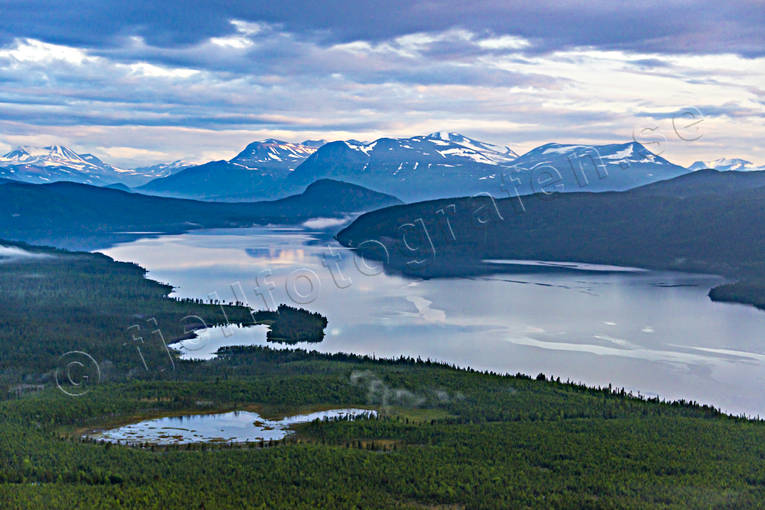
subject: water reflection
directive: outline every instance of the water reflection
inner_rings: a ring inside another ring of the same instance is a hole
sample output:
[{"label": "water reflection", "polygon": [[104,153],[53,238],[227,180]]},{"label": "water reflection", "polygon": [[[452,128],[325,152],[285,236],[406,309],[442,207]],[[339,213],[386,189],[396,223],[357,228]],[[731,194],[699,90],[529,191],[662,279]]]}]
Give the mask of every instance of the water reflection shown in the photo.
[{"label": "water reflection", "polygon": [[[524,265],[525,261],[497,261],[497,274],[466,278],[418,280],[383,273],[372,263],[366,264],[325,236],[304,229],[248,229],[205,231],[141,240],[113,247],[105,252],[118,260],[133,261],[149,269],[149,277],[176,285],[175,296],[203,298],[216,291],[222,299],[246,301],[256,310],[282,303],[301,306],[328,316],[329,324],[324,343],[296,346],[330,352],[350,352],[388,357],[409,356],[435,359],[483,370],[505,372],[544,373],[593,385],[614,385],[647,394],[709,403],[734,413],[765,414],[765,347],[760,339],[765,327],[765,313],[750,307],[710,302],[707,289],[723,281],[716,276],[647,271],[623,271],[582,266],[551,267],[547,264]],[[265,344],[263,331],[235,328],[224,344]],[[295,303],[294,289],[303,302]],[[211,330],[210,339],[221,333]]]},{"label": "water reflection", "polygon": [[207,442],[222,443],[236,443],[281,440],[293,432],[289,429],[292,425],[311,422],[315,420],[325,420],[343,418],[373,417],[377,415],[376,410],[352,409],[336,409],[286,417],[279,420],[269,420],[262,418],[257,412],[239,411],[216,414],[206,414],[160,418],[127,425],[114,429],[88,434],[89,438],[115,443],[138,445],[145,443],[159,445],[172,445]]}]

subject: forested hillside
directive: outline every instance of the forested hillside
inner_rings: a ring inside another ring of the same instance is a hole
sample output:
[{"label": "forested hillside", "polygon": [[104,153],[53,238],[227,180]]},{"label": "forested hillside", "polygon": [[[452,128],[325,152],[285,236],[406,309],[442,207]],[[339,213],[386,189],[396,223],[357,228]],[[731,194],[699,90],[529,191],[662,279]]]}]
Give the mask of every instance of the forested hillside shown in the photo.
[{"label": "forested hillside", "polygon": [[0,185],[0,231],[3,238],[39,244],[45,244],[71,249],[91,249],[152,232],[176,233],[200,228],[245,227],[260,224],[298,224],[315,217],[338,217],[400,203],[395,197],[343,182],[324,180],[309,185],[302,193],[279,200],[259,202],[221,203],[155,197],[113,189],[66,182],[43,185],[10,182]]},{"label": "forested hillside", "polygon": [[625,192],[600,193],[540,194],[522,197],[512,196],[498,200],[483,196],[449,199],[391,207],[365,214],[337,235],[339,242],[375,259],[388,260],[392,269],[423,276],[458,275],[490,271],[494,268],[484,261],[498,259],[526,259],[556,261],[571,261],[722,274],[746,282],[746,293],[741,286],[727,287],[715,297],[760,304],[765,302],[765,212],[765,187],[761,186],[763,175],[710,172],[700,172]]}]

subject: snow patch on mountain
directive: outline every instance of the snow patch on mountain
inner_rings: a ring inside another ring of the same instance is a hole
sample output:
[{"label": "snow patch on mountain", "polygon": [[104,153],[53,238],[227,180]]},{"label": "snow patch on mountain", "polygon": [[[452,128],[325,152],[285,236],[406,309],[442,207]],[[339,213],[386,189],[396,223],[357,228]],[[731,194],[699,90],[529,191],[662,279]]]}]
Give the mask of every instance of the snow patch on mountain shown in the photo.
[{"label": "snow patch on mountain", "polygon": [[688,167],[688,170],[694,171],[704,169],[713,169],[723,171],[761,171],[765,170],[765,165],[755,165],[750,161],[739,158],[723,158],[725,157],[710,161],[697,161]]},{"label": "snow patch on mountain", "polygon": [[307,144],[301,143],[292,143],[274,139],[252,142],[229,162],[250,169],[261,169],[265,167],[280,167],[286,165],[289,170],[293,169],[317,150],[316,144],[323,141],[307,141]]},{"label": "snow patch on mountain", "polygon": [[52,145],[43,147],[27,146],[19,147],[0,157],[0,176],[33,183],[46,183],[60,181],[69,181],[95,185],[107,185],[115,183],[121,183],[131,186],[140,185],[152,179],[168,175],[191,164],[179,161],[132,169],[120,168],[104,162],[94,154],[86,153],[80,154],[64,145]]},{"label": "snow patch on mountain", "polygon": [[523,163],[533,159],[537,164],[543,161],[545,156],[554,159],[563,158],[571,160],[586,157],[604,164],[616,164],[623,167],[632,164],[640,164],[673,165],[670,162],[652,153],[638,142],[630,142],[622,144],[594,145],[549,143],[534,149],[517,159],[516,164]]},{"label": "snow patch on mountain", "polygon": [[180,159],[167,163],[158,163],[153,165],[140,167],[133,169],[137,172],[157,177],[163,177],[171,175],[186,168],[200,164],[199,163],[187,161],[187,160]]},{"label": "snow patch on mountain", "polygon": [[104,167],[103,162],[91,155],[89,159],[84,158],[65,146],[57,145],[43,147],[22,146],[0,157],[0,166],[4,167],[20,165],[43,167],[66,167],[82,171],[85,170],[102,170]]},{"label": "snow patch on mountain", "polygon": [[434,142],[438,140],[443,142],[460,145],[479,153],[494,163],[497,164],[507,163],[517,158],[519,155],[507,146],[502,147],[472,139],[461,134],[453,132],[439,131],[428,135],[424,137]]},{"label": "snow patch on mountain", "polygon": [[352,150],[358,151],[370,157],[380,145],[385,152],[399,155],[404,163],[418,164],[439,156],[448,162],[444,164],[429,160],[429,164],[435,164],[445,166],[459,165],[461,160],[465,163],[469,162],[495,166],[509,163],[519,156],[508,147],[501,148],[495,145],[475,140],[454,132],[441,131],[422,136],[417,136],[409,138],[382,138],[370,143],[353,140],[344,141],[345,145]]}]

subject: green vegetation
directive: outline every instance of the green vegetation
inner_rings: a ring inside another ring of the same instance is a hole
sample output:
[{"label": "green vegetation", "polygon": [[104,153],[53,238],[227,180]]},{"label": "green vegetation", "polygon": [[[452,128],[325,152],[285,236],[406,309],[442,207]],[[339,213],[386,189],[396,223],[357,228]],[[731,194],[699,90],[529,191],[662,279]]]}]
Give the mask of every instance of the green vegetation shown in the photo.
[{"label": "green vegetation", "polygon": [[[222,359],[204,363],[182,363],[175,369],[181,379],[97,385],[86,395],[75,399],[53,390],[0,404],[0,498],[6,508],[418,508],[427,507],[484,508],[618,508],[757,507],[765,496],[765,424],[723,417],[710,408],[644,401],[618,393],[526,377],[484,374],[411,360],[387,361],[252,348],[231,350]],[[242,408],[255,404],[268,408],[372,405],[382,411],[379,419],[306,424],[287,443],[225,447],[202,446],[157,448],[133,448],[78,440],[83,428],[118,422],[121,417]]]},{"label": "green vegetation", "polygon": [[171,369],[172,361],[165,346],[204,322],[213,325],[227,322],[247,324],[253,322],[249,310],[243,307],[204,304],[197,300],[176,300],[167,298],[173,287],[145,279],[145,270],[134,264],[118,263],[101,254],[77,253],[32,247],[3,241],[0,245],[24,250],[27,255],[0,262],[0,389],[19,383],[51,383],[61,355],[71,351],[85,351],[99,363],[103,379],[156,374],[159,368]]},{"label": "green vegetation", "polygon": [[[765,423],[724,416],[712,408],[685,402],[645,401],[619,390],[591,388],[538,376],[487,374],[414,359],[380,360],[342,354],[333,355],[252,347],[227,347],[213,361],[174,361],[155,339],[153,317],[168,339],[185,331],[179,318],[195,313],[210,323],[223,320],[223,309],[231,321],[252,321],[248,309],[168,299],[170,287],[146,280],[142,268],[92,254],[74,253],[16,245],[25,255],[0,262],[0,340],[2,376],[9,390],[18,382],[43,383],[40,392],[3,391],[0,403],[0,508],[81,508],[180,509],[197,508],[671,508],[758,508],[765,496]],[[312,409],[352,406],[376,408],[380,418],[303,424],[287,442],[225,446],[204,445],[135,448],[82,440],[84,431],[160,415],[254,408],[271,417]],[[85,350],[97,360],[105,377],[81,388],[83,395],[71,397],[54,386],[51,374],[61,353],[69,350]],[[301,317],[307,330],[325,324],[321,317],[285,308],[275,319]],[[126,327],[141,323],[143,364]]]}]

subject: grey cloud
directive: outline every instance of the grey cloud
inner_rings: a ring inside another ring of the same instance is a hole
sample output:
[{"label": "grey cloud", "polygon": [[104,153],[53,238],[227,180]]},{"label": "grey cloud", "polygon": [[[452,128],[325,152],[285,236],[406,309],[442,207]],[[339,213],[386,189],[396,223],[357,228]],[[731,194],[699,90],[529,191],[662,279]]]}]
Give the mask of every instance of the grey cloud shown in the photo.
[{"label": "grey cloud", "polygon": [[393,0],[383,3],[367,0],[288,1],[280,2],[241,0],[184,1],[176,0],[154,1],[72,0],[55,9],[45,0],[4,0],[0,43],[17,37],[30,37],[57,43],[93,48],[114,48],[122,46],[128,36],[141,36],[152,46],[167,48],[188,47],[209,39],[234,33],[230,19],[277,24],[289,32],[302,34],[324,44],[357,40],[382,41],[417,32],[440,32],[454,27],[477,32],[518,35],[533,42],[532,51],[548,51],[582,46],[668,53],[710,53],[733,52],[748,56],[765,55],[765,11],[760,2],[742,0],[723,2],[708,0],[692,1],[684,0],[622,3],[604,0],[586,2],[562,1],[548,3],[519,0],[492,0],[478,3],[459,0],[433,0],[426,2]]},{"label": "grey cloud", "polygon": [[630,61],[629,60],[629,64],[633,65],[642,69],[660,68],[671,67],[671,64],[663,60],[656,58],[646,58],[644,59],[638,59]]},{"label": "grey cloud", "polygon": [[685,116],[692,115],[695,117],[710,117],[719,117],[723,116],[731,118],[754,117],[765,117],[765,112],[761,110],[756,110],[736,104],[730,103],[723,105],[691,105],[668,112],[650,111],[637,112],[634,116],[641,117],[646,117],[656,119],[679,119]]}]

